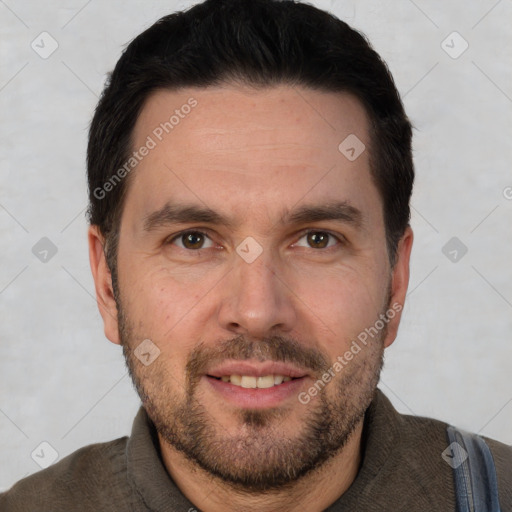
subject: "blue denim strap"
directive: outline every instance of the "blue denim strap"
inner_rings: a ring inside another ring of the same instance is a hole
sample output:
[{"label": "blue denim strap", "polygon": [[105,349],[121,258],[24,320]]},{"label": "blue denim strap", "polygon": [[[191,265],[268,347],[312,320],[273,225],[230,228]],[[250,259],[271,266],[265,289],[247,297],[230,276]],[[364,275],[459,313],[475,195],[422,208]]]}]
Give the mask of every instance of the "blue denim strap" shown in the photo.
[{"label": "blue denim strap", "polygon": [[452,426],[447,426],[447,435],[449,443],[458,443],[458,447],[460,460],[453,469],[457,504],[457,512],[501,512],[499,503],[497,481],[495,466],[491,451],[483,439],[479,436],[456,428]]}]

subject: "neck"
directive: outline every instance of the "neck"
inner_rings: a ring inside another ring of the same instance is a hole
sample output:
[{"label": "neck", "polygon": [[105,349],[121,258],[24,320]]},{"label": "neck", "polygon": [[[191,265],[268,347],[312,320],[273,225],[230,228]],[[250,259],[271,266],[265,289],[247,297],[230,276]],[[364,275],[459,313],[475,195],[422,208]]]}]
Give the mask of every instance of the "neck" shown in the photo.
[{"label": "neck", "polygon": [[321,512],[334,503],[350,486],[355,479],[361,462],[361,442],[363,426],[362,419],[343,448],[323,465],[307,474],[294,484],[283,489],[263,494],[250,494],[236,489],[205,471],[167,443],[158,435],[164,464],[169,474],[184,496],[203,512],[237,512],[241,510],[249,512],[269,512],[277,510],[284,512],[301,512],[305,510],[312,512]]}]

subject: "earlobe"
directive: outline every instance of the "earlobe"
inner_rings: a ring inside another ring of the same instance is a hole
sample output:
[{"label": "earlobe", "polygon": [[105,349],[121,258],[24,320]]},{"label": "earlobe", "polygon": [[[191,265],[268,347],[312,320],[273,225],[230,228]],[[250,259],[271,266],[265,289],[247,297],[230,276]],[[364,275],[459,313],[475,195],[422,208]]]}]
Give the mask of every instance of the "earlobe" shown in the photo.
[{"label": "earlobe", "polygon": [[100,231],[98,226],[92,225],[88,230],[89,258],[95,286],[96,296],[98,307],[104,323],[104,331],[107,338],[112,342],[116,344],[120,344],[118,328],[117,313],[117,308],[113,293],[111,273],[108,267],[104,251],[104,238]]},{"label": "earlobe", "polygon": [[389,308],[396,312],[393,318],[389,321],[387,333],[384,343],[385,348],[391,345],[396,338],[408,288],[410,271],[410,257],[412,249],[414,235],[410,226],[408,226],[398,244],[396,258],[396,263],[392,271],[391,284],[391,296]]}]

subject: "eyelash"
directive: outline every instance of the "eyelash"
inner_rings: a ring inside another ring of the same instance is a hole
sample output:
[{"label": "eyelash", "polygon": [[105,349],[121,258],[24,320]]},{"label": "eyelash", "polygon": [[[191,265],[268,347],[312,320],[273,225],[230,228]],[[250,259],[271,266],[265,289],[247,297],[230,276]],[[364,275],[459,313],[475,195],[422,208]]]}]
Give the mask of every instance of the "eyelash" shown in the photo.
[{"label": "eyelash", "polygon": [[[319,252],[328,252],[341,246],[346,244],[345,238],[340,235],[336,235],[328,230],[314,229],[309,229],[300,233],[299,240],[310,233],[319,233],[326,234],[333,238],[339,242],[338,244],[333,246],[321,249],[317,249],[310,247],[312,249]],[[174,235],[165,242],[166,245],[172,245],[174,241],[188,234],[199,234],[207,237],[211,239],[208,233],[199,229],[190,229],[178,233]],[[181,249],[188,252],[198,252],[206,249],[190,249],[178,247]]]}]

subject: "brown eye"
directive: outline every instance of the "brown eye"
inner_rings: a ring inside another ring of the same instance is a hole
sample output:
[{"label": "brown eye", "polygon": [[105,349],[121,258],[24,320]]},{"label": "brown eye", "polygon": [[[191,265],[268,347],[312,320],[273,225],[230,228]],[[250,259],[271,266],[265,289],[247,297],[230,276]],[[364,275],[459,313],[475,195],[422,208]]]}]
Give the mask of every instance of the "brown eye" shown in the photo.
[{"label": "brown eye", "polygon": [[[343,242],[342,238],[334,235],[329,232],[316,230],[310,230],[302,235],[303,236],[299,240],[306,239],[307,247],[315,249],[329,249],[337,245],[341,245]],[[306,246],[298,243],[294,245],[299,245],[303,247]]]},{"label": "brown eye", "polygon": [[186,231],[188,232],[183,232],[175,236],[169,243],[173,244],[176,242],[178,246],[184,249],[192,250],[196,250],[203,249],[209,247],[204,247],[205,240],[210,238],[204,233],[200,231]]},{"label": "brown eye", "polygon": [[318,232],[312,231],[307,234],[307,239],[311,246],[317,248],[325,248],[331,236],[327,233],[323,232]]}]

